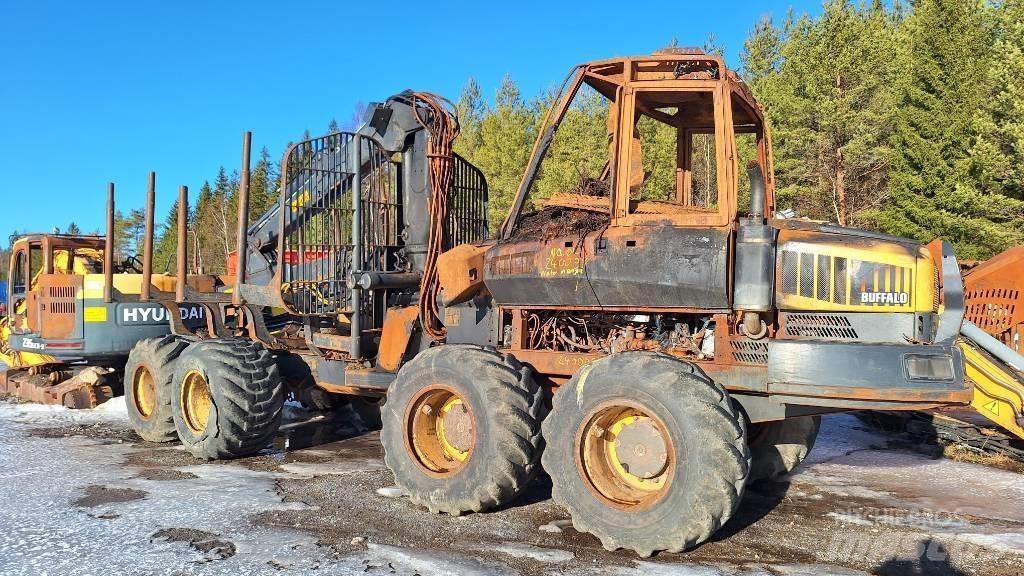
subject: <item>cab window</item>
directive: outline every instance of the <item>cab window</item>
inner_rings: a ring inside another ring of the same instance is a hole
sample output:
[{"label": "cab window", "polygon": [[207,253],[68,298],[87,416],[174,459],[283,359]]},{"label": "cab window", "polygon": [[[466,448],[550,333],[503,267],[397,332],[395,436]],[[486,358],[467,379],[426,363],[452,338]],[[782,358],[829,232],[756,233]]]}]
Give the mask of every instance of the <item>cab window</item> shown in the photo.
[{"label": "cab window", "polygon": [[25,249],[17,251],[14,261],[13,269],[11,272],[12,284],[12,291],[15,293],[22,293],[26,292],[27,285],[26,280],[26,263],[27,259]]},{"label": "cab window", "polygon": [[31,280],[30,289],[35,287],[37,283],[37,277],[43,270],[44,259],[42,250],[40,244],[32,244],[29,248],[29,271],[28,276]]},{"label": "cab window", "polygon": [[700,211],[717,212],[719,199],[719,148],[721,144],[716,137],[714,91],[674,91],[637,91],[629,170],[629,191],[633,213],[655,212]]}]

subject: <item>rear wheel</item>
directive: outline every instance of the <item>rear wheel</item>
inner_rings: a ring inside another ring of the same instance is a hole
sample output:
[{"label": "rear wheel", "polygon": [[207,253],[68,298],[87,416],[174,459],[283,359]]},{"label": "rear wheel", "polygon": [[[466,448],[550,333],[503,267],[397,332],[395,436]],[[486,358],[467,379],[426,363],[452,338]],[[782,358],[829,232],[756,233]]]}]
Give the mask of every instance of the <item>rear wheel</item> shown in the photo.
[{"label": "rear wheel", "polygon": [[375,398],[360,396],[351,396],[349,399],[352,410],[357,414],[365,427],[371,430],[379,430],[382,426],[382,407],[385,397]]},{"label": "rear wheel", "polygon": [[820,428],[820,416],[804,416],[778,421],[750,424],[749,443],[752,459],[749,481],[769,480],[776,479],[791,473],[807,456],[813,447]]},{"label": "rear wheel", "polygon": [[508,503],[517,497],[539,470],[542,447],[540,424],[544,414],[543,391],[532,378],[532,371],[512,357],[487,349],[464,345],[444,345],[425,351],[404,366],[390,387],[382,410],[383,428],[381,435],[386,463],[394,475],[396,484],[407,492],[413,502],[435,512],[455,514],[471,511],[478,512]]},{"label": "rear wheel", "polygon": [[131,350],[124,372],[125,396],[128,416],[134,430],[143,439],[152,442],[170,442],[178,438],[173,418],[171,403],[171,385],[176,361],[183,350],[188,346],[188,342],[172,335],[141,340]]},{"label": "rear wheel", "polygon": [[280,426],[285,390],[272,354],[256,342],[234,339],[218,339],[198,342],[183,352],[178,360],[173,379],[172,402],[174,422],[181,441],[193,456],[206,459],[234,458],[253,454],[266,446]]},{"label": "rear wheel", "polygon": [[554,396],[552,412],[543,425],[547,448],[543,457],[544,467],[553,480],[552,500],[570,512],[575,528],[598,536],[606,549],[629,548],[646,557],[659,550],[679,552],[705,541],[730,518],[741,500],[750,461],[743,423],[725,390],[690,365],[663,354],[647,352],[628,352],[610,355],[580,369]]}]

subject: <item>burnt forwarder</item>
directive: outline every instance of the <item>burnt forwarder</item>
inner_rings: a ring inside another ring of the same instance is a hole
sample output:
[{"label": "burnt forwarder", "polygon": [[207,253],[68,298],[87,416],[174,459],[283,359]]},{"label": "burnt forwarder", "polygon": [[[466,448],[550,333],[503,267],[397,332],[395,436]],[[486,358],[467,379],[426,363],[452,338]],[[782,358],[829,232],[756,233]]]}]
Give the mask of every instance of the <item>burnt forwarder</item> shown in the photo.
[{"label": "burnt forwarder", "polygon": [[[386,463],[414,502],[439,513],[480,511],[512,501],[543,467],[552,479],[554,500],[571,512],[575,526],[599,537],[607,548],[627,547],[642,555],[691,547],[707,539],[734,513],[747,482],[791,470],[811,448],[821,413],[871,408],[904,410],[967,403],[972,398],[955,341],[962,321],[962,282],[949,244],[920,245],[908,240],[810,222],[776,219],[771,151],[761,112],[746,86],[713,55],[672,49],[647,56],[593,62],[574,68],[545,122],[511,211],[496,238],[488,238],[486,181],[478,170],[450,150],[458,125],[443,101],[429,94],[405,92],[372,107],[362,128],[300,142],[285,154],[280,203],[247,228],[248,138],[243,158],[237,277],[232,295],[184,290],[154,296],[168,307],[203,304],[209,324],[200,336],[177,321],[161,355],[140,344],[128,368],[152,373],[162,400],[155,417],[200,458],[245,456],[263,447],[279,425],[283,398],[288,391],[380,402]],[[602,95],[608,114],[608,161],[601,177],[541,200],[530,196],[546,153],[581,89]],[[655,154],[651,133],[676,141],[674,154]]]}]

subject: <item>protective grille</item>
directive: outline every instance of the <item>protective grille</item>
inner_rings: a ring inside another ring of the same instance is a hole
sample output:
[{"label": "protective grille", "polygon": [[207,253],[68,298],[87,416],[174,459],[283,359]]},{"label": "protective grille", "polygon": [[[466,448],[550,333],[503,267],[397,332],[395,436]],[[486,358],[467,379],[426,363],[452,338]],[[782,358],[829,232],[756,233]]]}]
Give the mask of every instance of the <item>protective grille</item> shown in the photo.
[{"label": "protective grille", "polygon": [[730,343],[733,357],[735,362],[754,364],[767,364],[768,358],[768,349],[767,342],[763,341],[745,340],[731,340]]},{"label": "protective grille", "polygon": [[[355,155],[353,133],[336,133],[298,143],[290,150],[284,162],[284,191],[282,197],[285,225],[284,252],[279,255],[283,296],[298,314],[329,315],[349,311],[350,294],[346,281],[353,262],[353,184]],[[371,140],[362,139],[360,196],[362,223],[360,232],[363,246],[360,258],[364,270],[390,270],[400,245],[398,222],[398,169],[387,154]]]},{"label": "protective grille", "polygon": [[77,286],[72,285],[45,286],[45,296],[41,302],[45,311],[51,314],[59,314],[72,315],[76,313],[77,308],[76,304]]},{"label": "protective grille", "polygon": [[784,316],[785,320],[783,329],[786,336],[794,338],[840,339],[857,339],[858,335],[847,316],[839,315],[813,314],[789,314]]},{"label": "protective grille", "polygon": [[[341,132],[301,142],[293,147],[285,158],[282,202],[285,224],[284,251],[279,255],[283,296],[296,313],[306,315],[330,315],[352,311],[347,278],[353,266],[353,184],[355,169],[354,134]],[[399,269],[399,252],[401,248],[401,165],[369,138],[361,138],[360,165],[361,238],[362,244],[359,269],[367,271],[391,271]],[[478,242],[487,239],[487,187],[483,173],[457,155],[453,170],[445,244],[446,249],[461,243]],[[379,318],[384,310],[373,310],[384,303],[381,299],[363,298],[363,313],[369,318]]]},{"label": "protective grille", "polygon": [[445,250],[460,244],[479,242],[487,239],[488,231],[487,211],[488,193],[486,182],[481,171],[464,159],[456,155],[454,165],[449,204],[449,218]]},{"label": "protective grille", "polygon": [[788,250],[783,250],[781,256],[781,296],[794,296],[842,305],[869,306],[897,306],[910,308],[913,291],[913,268],[848,259],[843,257]]},{"label": "protective grille", "polygon": [[990,334],[998,334],[1013,327],[1017,303],[1020,297],[1020,292],[1016,289],[995,289],[971,290],[966,292],[965,299],[968,304],[965,313],[965,318]]}]

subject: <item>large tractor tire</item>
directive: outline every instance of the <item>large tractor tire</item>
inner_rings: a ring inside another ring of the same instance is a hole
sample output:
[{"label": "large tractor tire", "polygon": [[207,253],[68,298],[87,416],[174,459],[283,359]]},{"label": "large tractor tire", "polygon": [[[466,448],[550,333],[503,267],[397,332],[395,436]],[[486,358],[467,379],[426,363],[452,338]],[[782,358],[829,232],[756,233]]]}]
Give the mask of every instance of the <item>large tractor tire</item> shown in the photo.
[{"label": "large tractor tire", "polygon": [[285,389],[272,354],[258,343],[239,339],[218,339],[202,341],[191,345],[179,357],[173,379],[172,403],[175,426],[183,445],[196,457],[206,459],[226,459],[250,455],[267,446],[280,425],[285,394]]},{"label": "large tractor tire", "polygon": [[545,471],[552,477],[552,500],[570,512],[575,529],[596,535],[608,551],[626,547],[645,558],[657,551],[679,552],[704,542],[732,516],[741,501],[750,463],[743,420],[725,390],[691,365],[667,355],[651,352],[626,352],[607,356],[581,368],[554,396],[552,412],[542,425],[547,447],[542,459]]},{"label": "large tractor tire", "polygon": [[443,345],[421,353],[403,367],[390,387],[382,411],[383,426],[381,437],[387,465],[394,475],[396,484],[407,492],[414,503],[437,513],[459,514],[470,511],[477,512],[509,503],[520,494],[540,469],[540,456],[543,446],[540,424],[545,412],[542,390],[533,379],[531,369],[510,356],[500,354],[493,350],[467,345]]},{"label": "large tractor tire", "polygon": [[752,464],[749,478],[749,482],[777,479],[791,473],[807,456],[813,447],[820,428],[820,416],[804,416],[777,421],[753,424],[749,428],[749,446],[752,458]]},{"label": "large tractor tire", "polygon": [[130,352],[124,373],[125,395],[128,417],[135,432],[147,442],[170,442],[178,439],[173,417],[172,402],[172,381],[176,362],[182,351],[188,346],[188,342],[173,335],[146,339],[137,342]]}]

